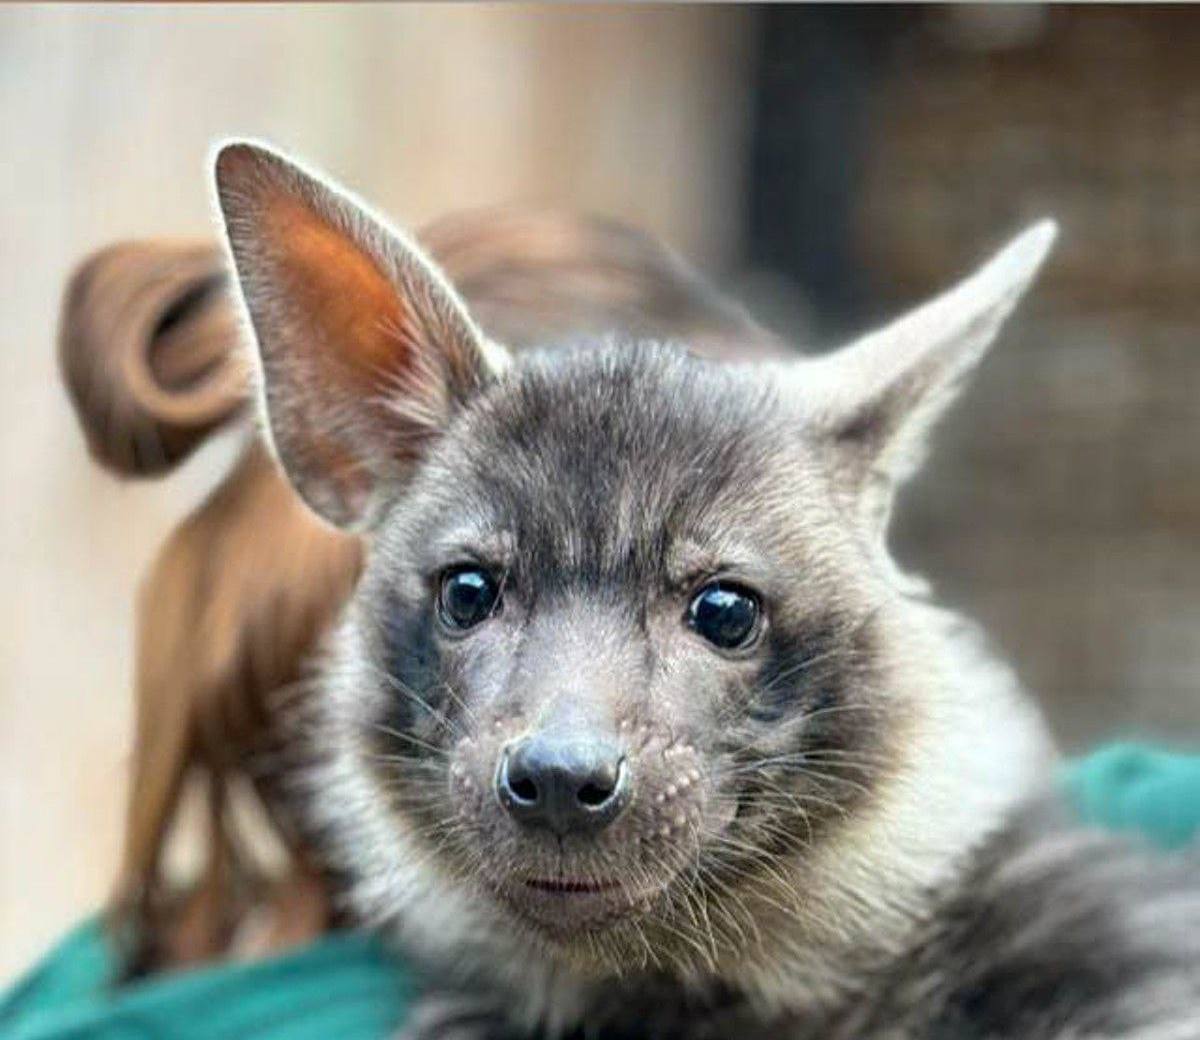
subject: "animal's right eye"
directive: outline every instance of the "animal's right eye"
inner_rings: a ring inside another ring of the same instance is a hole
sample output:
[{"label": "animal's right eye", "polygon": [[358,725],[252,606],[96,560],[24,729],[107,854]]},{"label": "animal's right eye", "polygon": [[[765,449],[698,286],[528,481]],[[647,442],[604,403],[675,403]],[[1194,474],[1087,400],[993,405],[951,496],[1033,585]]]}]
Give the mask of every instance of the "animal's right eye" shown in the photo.
[{"label": "animal's right eye", "polygon": [[461,631],[474,627],[494,614],[499,607],[500,595],[500,583],[487,571],[477,566],[463,566],[449,571],[443,576],[438,598],[438,612],[444,624],[451,629]]}]

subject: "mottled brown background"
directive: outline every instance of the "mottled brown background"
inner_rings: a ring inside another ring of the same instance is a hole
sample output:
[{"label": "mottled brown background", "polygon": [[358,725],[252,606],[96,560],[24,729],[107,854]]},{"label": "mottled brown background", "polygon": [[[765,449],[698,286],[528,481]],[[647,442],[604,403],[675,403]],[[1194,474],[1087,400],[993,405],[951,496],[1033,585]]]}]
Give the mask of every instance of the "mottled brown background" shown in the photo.
[{"label": "mottled brown background", "polygon": [[1068,747],[1115,734],[1149,734],[1189,745],[1200,736],[1200,125],[1200,16],[1190,10],[936,9],[810,13],[715,8],[535,9],[521,7],[279,8],[0,8],[0,480],[0,980],[7,978],[72,919],[102,899],[113,869],[129,733],[133,591],[155,545],[222,472],[233,445],[214,444],[165,484],[122,484],[91,466],[53,367],[57,298],[70,267],[86,251],[120,237],[212,234],[203,161],[212,139],[230,133],[266,136],[331,171],[406,224],[452,208],[507,201],[555,203],[618,216],[661,233],[799,340],[820,345],[938,287],[1028,217],[1055,212],[1063,223],[1062,247],[1045,280],[944,429],[931,465],[906,496],[896,536],[901,556],[930,573],[947,596],[982,618],[1043,701]]}]

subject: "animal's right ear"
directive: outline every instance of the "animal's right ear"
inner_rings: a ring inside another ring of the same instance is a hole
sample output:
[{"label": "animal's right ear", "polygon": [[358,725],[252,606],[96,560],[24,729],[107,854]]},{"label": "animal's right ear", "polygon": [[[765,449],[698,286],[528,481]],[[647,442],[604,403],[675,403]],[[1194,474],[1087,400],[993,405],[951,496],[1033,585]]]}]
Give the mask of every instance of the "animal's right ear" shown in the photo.
[{"label": "animal's right ear", "polygon": [[237,278],[258,347],[267,420],[277,454],[296,489],[315,511],[338,527],[368,529],[457,408],[481,388],[508,359],[502,350],[485,340],[453,289],[419,248],[339,190],[267,148],[240,142],[221,146],[215,161],[216,193]]}]

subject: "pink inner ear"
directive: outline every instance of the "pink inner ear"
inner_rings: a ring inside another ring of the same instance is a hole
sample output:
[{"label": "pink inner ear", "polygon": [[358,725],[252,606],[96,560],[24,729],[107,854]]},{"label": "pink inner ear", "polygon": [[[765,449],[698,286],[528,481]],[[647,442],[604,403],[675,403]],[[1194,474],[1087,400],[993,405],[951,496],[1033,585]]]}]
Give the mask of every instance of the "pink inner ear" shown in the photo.
[{"label": "pink inner ear", "polygon": [[[291,376],[275,388],[288,387],[286,399],[275,401],[272,421],[278,449],[305,496],[324,513],[344,523],[364,511],[377,475],[369,460],[386,453],[394,463],[418,452],[418,430],[407,431],[401,437],[376,409],[381,398],[421,361],[413,312],[374,257],[300,197],[280,193],[263,200],[260,216],[261,263],[269,269],[273,295],[285,303],[285,324],[275,329],[287,342],[264,351]],[[331,417],[357,414],[354,428],[329,423]]]},{"label": "pink inner ear", "polygon": [[376,261],[347,236],[295,198],[283,196],[270,200],[263,215],[266,240],[271,243],[280,292],[285,294],[294,319],[306,326],[292,349],[305,350],[314,369],[354,393],[379,392],[390,375],[403,371],[414,363],[412,318],[389,278],[381,271]]},{"label": "pink inner ear", "polygon": [[381,482],[401,482],[446,420],[450,406],[475,388],[482,372],[477,333],[454,296],[418,252],[336,191],[278,156],[250,145],[229,145],[217,156],[217,186],[231,247],[260,349],[271,433],[278,453],[295,487],[318,512],[341,527],[364,524]]}]

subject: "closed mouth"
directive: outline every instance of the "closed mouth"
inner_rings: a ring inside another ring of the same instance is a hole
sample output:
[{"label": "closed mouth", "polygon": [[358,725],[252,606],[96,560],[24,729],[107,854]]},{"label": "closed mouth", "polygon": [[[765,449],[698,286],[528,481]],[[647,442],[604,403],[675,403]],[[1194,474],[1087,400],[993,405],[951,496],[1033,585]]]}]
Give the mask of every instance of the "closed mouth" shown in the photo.
[{"label": "closed mouth", "polygon": [[602,879],[574,876],[516,878],[495,888],[496,895],[528,923],[536,927],[540,933],[552,939],[568,941],[579,934],[580,929],[596,929],[614,924],[632,914],[644,912],[656,892],[632,892],[628,886],[613,878]]},{"label": "closed mouth", "polygon": [[525,887],[540,892],[558,895],[575,895],[598,894],[611,891],[620,887],[618,882],[590,879],[562,878],[531,878],[524,881]]}]

